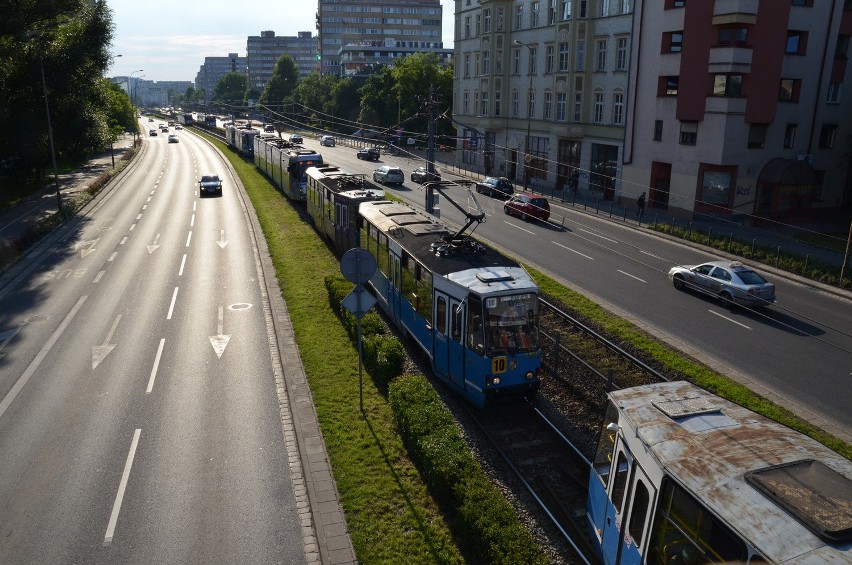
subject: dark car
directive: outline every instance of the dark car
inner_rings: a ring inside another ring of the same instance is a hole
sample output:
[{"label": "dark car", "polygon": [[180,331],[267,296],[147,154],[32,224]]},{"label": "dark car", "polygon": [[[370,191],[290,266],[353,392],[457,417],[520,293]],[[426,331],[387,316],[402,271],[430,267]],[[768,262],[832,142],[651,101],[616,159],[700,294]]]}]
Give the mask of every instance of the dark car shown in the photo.
[{"label": "dark car", "polygon": [[156,130],[154,129],[150,129],[149,132],[149,136],[157,136],[158,134]]},{"label": "dark car", "polygon": [[429,174],[426,167],[419,167],[411,173],[410,177],[411,181],[419,184],[423,184],[427,182],[427,178],[431,181],[441,181],[441,176],[436,172]]},{"label": "dark car", "polygon": [[275,132],[275,126],[271,124],[268,124],[264,126],[264,132]]},{"label": "dark car", "polygon": [[378,149],[370,147],[372,148],[364,148],[359,150],[356,154],[357,158],[365,160],[378,161],[380,157],[380,152]]},{"label": "dark car", "polygon": [[301,135],[299,134],[292,134],[289,139],[290,142],[296,144],[301,144],[303,143],[303,139]]},{"label": "dark car", "polygon": [[535,197],[522,194],[518,194],[512,196],[504,205],[504,214],[517,216],[526,221],[531,218],[547,221],[550,215],[550,208],[548,200],[542,197]]},{"label": "dark car", "polygon": [[200,196],[204,196],[206,194],[215,194],[222,195],[222,182],[218,175],[203,175],[199,182],[200,190]]},{"label": "dark car", "polygon": [[510,180],[504,177],[487,177],[484,181],[476,183],[476,192],[500,199],[509,199],[514,193],[514,188]]}]

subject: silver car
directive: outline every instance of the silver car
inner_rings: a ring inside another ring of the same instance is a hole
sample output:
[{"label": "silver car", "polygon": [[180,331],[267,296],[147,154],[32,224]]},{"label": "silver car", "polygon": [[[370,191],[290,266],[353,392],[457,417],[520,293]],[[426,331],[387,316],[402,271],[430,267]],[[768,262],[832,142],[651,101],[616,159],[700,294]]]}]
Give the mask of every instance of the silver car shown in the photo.
[{"label": "silver car", "polygon": [[677,266],[670,269],[668,275],[677,290],[692,289],[717,298],[722,306],[729,307],[733,304],[749,307],[759,307],[771,305],[776,300],[775,285],[750,268],[737,261],[713,261],[694,266]]},{"label": "silver car", "polygon": [[372,176],[374,182],[385,184],[397,184],[402,185],[405,179],[403,171],[399,167],[384,165],[375,170]]}]

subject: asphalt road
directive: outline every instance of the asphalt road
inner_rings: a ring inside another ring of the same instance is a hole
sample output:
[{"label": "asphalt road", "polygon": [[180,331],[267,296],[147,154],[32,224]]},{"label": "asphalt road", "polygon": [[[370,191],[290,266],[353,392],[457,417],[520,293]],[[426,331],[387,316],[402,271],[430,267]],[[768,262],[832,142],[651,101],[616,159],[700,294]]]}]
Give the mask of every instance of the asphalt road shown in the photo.
[{"label": "asphalt road", "polygon": [[[696,264],[724,257],[629,226],[552,203],[551,223],[527,222],[503,214],[503,202],[481,195],[476,195],[488,219],[476,229],[476,234],[528,262],[671,344],[845,440],[852,440],[852,302],[807,283],[765,273],[777,286],[778,303],[761,311],[722,308],[713,300],[694,293],[676,291],[666,276],[671,265]],[[425,163],[385,154],[377,164],[356,160],[354,148],[341,146],[321,148],[325,161],[367,174],[382,164],[400,165],[407,177],[405,185],[385,189],[423,208],[425,197],[423,189],[408,180],[411,170]],[[440,204],[442,218],[461,225],[462,214],[445,201]],[[456,199],[464,206],[473,205],[459,188]],[[319,148],[318,141],[306,138],[305,145]]]},{"label": "asphalt road", "polygon": [[[75,223],[74,227],[0,291],[0,355],[0,563],[301,563],[305,557],[273,376],[268,327],[259,280],[257,256],[244,207],[221,157],[201,139],[179,132],[181,142],[169,144],[163,135],[148,140],[147,149],[108,196]],[[223,198],[199,198],[196,183],[201,174],[213,172],[226,179]]]}]

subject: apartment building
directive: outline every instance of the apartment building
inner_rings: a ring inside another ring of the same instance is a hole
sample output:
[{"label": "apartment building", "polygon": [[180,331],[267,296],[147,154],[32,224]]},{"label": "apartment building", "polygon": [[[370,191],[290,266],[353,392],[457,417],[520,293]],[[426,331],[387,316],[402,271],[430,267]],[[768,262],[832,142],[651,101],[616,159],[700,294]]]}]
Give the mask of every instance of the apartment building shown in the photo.
[{"label": "apartment building", "polygon": [[628,112],[621,184],[623,195],[634,198],[647,188],[649,206],[686,215],[705,213],[784,219],[809,216],[818,208],[839,208],[849,203],[852,118],[850,99],[849,37],[852,33],[852,3],[848,0],[636,0],[632,33],[635,49],[631,62]]},{"label": "apartment building", "polygon": [[260,36],[248,36],[247,41],[247,71],[249,88],[255,88],[262,91],[267,81],[271,78],[275,65],[283,54],[288,54],[294,61],[302,77],[306,76],[317,69],[317,38],[309,31],[298,32],[298,36],[276,36],[274,31],[268,30],[261,32]]},{"label": "apartment building", "polygon": [[607,199],[616,196],[625,129],[633,15],[633,0],[456,0],[454,117],[459,124],[461,161],[482,168],[487,174],[505,176],[530,187],[561,191],[576,185],[600,191]]},{"label": "apartment building", "polygon": [[248,63],[245,57],[241,57],[236,53],[228,53],[228,57],[204,57],[204,62],[198,70],[198,74],[195,77],[195,90],[204,90],[204,98],[209,102],[213,97],[213,91],[221,78],[229,73],[239,73],[246,74],[248,71]]},{"label": "apartment building", "polygon": [[439,0],[367,0],[356,2],[349,0],[318,0],[318,30],[322,73],[343,76],[355,76],[364,74],[375,64],[392,64],[394,59],[415,52],[437,52],[442,60],[448,60],[449,53],[443,49],[442,36],[442,7]]}]

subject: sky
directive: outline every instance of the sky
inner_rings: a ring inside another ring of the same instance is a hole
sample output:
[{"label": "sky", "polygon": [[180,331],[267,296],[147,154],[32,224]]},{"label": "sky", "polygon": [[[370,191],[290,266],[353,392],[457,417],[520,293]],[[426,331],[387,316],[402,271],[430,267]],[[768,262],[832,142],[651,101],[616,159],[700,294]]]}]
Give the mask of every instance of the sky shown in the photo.
[{"label": "sky", "polygon": [[[310,31],[316,36],[315,17],[318,5],[317,0],[163,0],[107,0],[115,27],[112,47],[113,61],[106,76],[133,76],[156,81],[171,80],[194,81],[205,57],[212,56],[222,57],[234,52],[243,57],[246,53],[246,38],[250,35],[259,36],[261,31],[272,30],[279,36],[296,36],[299,31]],[[453,48],[453,34],[454,0],[440,0],[443,7],[443,43],[445,48]]]}]

